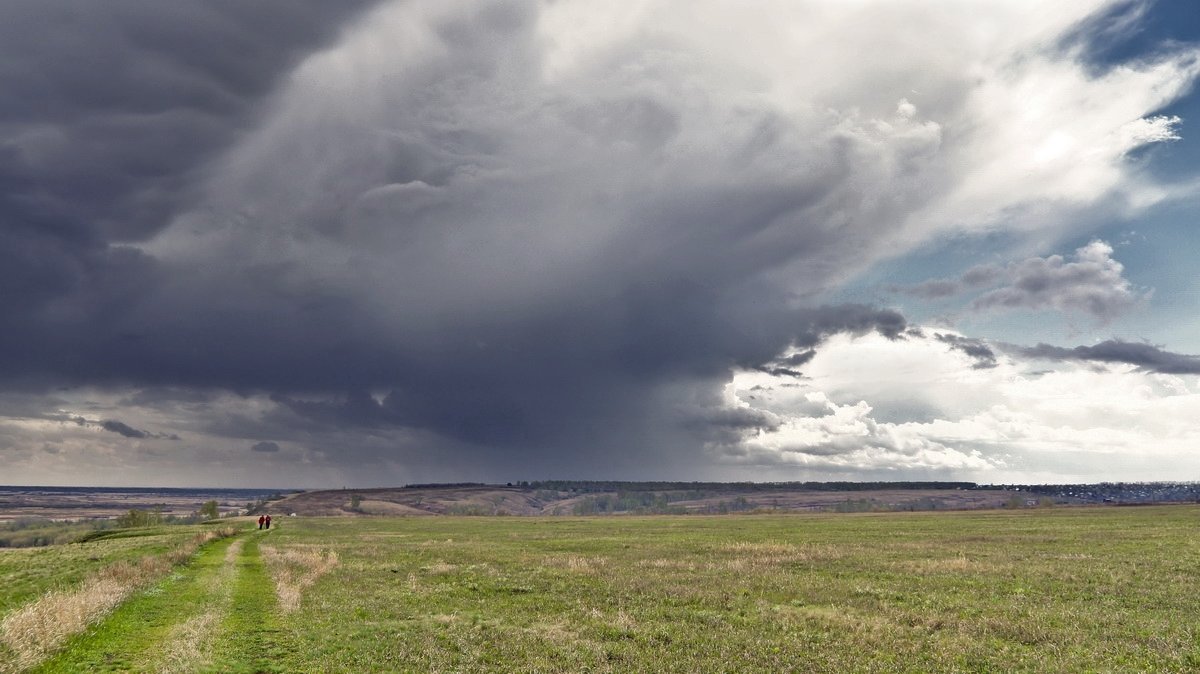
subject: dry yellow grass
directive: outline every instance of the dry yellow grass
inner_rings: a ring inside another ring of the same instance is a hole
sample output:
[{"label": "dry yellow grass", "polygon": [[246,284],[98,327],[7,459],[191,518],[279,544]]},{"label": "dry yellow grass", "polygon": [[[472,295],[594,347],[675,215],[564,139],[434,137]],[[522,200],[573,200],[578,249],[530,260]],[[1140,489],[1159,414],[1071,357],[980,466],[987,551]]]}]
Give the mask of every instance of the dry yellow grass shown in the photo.
[{"label": "dry yellow grass", "polygon": [[789,555],[797,552],[799,547],[790,543],[775,541],[749,542],[744,541],[740,541],[718,546],[718,550],[742,554],[765,555]]},{"label": "dry yellow grass", "polygon": [[585,641],[580,635],[578,630],[570,628],[566,623],[560,621],[536,623],[528,627],[519,628],[520,631],[536,639],[565,644],[575,644]]},{"label": "dry yellow grass", "polygon": [[177,626],[172,630],[162,664],[157,671],[161,674],[171,674],[197,671],[201,663],[208,659],[205,646],[210,639],[216,625],[219,614],[217,610],[212,609],[193,617]]},{"label": "dry yellow grass", "polygon": [[545,558],[541,562],[541,566],[566,569],[574,572],[588,574],[594,573],[608,564],[608,559],[604,557],[577,555],[566,555]]},{"label": "dry yellow grass", "polygon": [[134,587],[126,581],[111,577],[95,577],[74,590],[49,592],[8,615],[0,624],[0,638],[16,655],[15,667],[2,666],[1,671],[19,671],[35,664],[67,639],[112,609],[133,591]]},{"label": "dry yellow grass", "polygon": [[338,565],[338,555],[332,551],[325,552],[311,548],[280,550],[272,546],[262,546],[261,550],[274,580],[280,608],[283,613],[289,613],[298,609],[305,589],[312,585],[320,577]]},{"label": "dry yellow grass", "polygon": [[29,668],[54,651],[71,636],[80,632],[113,609],[134,592],[149,585],[165,574],[172,566],[189,559],[204,542],[235,533],[231,527],[199,534],[180,546],[161,555],[145,557],[135,562],[123,562],[104,568],[74,589],[50,591],[8,614],[0,624],[0,639],[16,656],[14,661],[0,663],[0,672],[20,671]]},{"label": "dry yellow grass", "polygon": [[710,570],[727,570],[741,573],[796,563],[812,563],[831,560],[839,558],[842,554],[828,546],[802,545],[770,540],[755,542],[741,541],[714,546],[714,551],[726,554],[733,553],[733,557],[713,559],[705,563],[704,567]]},{"label": "dry yellow grass", "polygon": [[985,573],[990,574],[1010,574],[1014,572],[1015,568],[1011,562],[1003,562],[992,559],[975,557],[960,553],[955,556],[903,561],[895,564],[896,568],[904,573],[926,576],[942,576],[948,574],[968,575]]},{"label": "dry yellow grass", "polygon": [[660,558],[656,559],[642,560],[638,562],[636,566],[657,569],[665,569],[689,571],[694,571],[696,568],[696,564],[692,562],[681,560]]}]

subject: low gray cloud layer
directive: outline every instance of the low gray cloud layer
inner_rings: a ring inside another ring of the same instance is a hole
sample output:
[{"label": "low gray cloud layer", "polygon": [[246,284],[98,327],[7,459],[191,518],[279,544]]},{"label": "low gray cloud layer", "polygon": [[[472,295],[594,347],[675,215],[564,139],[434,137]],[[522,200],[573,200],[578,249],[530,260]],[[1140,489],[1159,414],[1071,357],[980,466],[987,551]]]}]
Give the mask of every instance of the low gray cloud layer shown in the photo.
[{"label": "low gray cloud layer", "polygon": [[133,428],[122,422],[114,420],[105,420],[100,423],[101,428],[108,431],[113,432],[128,438],[143,439],[151,436],[148,432]]},{"label": "low gray cloud layer", "polygon": [[972,366],[976,369],[989,369],[997,366],[996,354],[984,340],[976,338],[970,338],[952,334],[935,333],[934,338],[943,343],[949,345],[951,349],[958,351],[974,359],[976,363]]},{"label": "low gray cloud layer", "polygon": [[97,428],[129,439],[142,440],[148,439],[177,441],[181,439],[176,433],[158,433],[136,428],[124,422],[114,419],[90,420],[80,416],[72,416],[59,413],[38,415],[44,418],[57,421],[69,421],[79,426]]},{"label": "low gray cloud layer", "polygon": [[1152,344],[1111,339],[1096,344],[1071,347],[1061,347],[1040,343],[1033,347],[1025,347],[1006,345],[1005,349],[1019,354],[1023,357],[1054,361],[1081,361],[1133,365],[1144,371],[1168,374],[1200,374],[1200,356],[1170,352]]}]

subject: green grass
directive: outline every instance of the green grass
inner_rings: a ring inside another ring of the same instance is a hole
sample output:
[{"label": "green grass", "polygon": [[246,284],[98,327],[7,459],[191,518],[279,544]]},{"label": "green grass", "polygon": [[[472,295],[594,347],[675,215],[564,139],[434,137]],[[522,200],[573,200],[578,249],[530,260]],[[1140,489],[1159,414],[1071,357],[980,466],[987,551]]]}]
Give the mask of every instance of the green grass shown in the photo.
[{"label": "green grass", "polygon": [[0,549],[0,619],[10,610],[48,590],[70,587],[102,568],[117,562],[134,560],[147,555],[159,554],[179,545],[200,530],[198,527],[164,526],[129,531],[125,536],[111,536],[103,540],[36,548]]},{"label": "green grass", "polygon": [[166,578],[122,604],[103,622],[102,629],[88,631],[69,642],[61,653],[34,671],[49,673],[151,671],[163,660],[164,650],[170,646],[173,628],[202,611],[219,589],[207,582],[217,574],[223,562],[224,553],[232,543],[233,539],[224,539],[206,545],[190,562],[177,568]]},{"label": "green grass", "polygon": [[1109,671],[1194,669],[1200,655],[1195,636],[1200,600],[1189,589],[1200,575],[1200,549],[1194,539],[1197,509],[1167,508],[938,515],[763,516],[722,518],[325,520],[284,530],[279,543],[317,543],[338,549],[343,567],[319,581],[298,613],[285,617],[284,626],[295,635],[296,648],[286,665],[294,671],[679,671]]},{"label": "green grass", "polygon": [[259,542],[263,535],[256,533],[247,540],[238,562],[238,574],[232,589],[235,609],[226,614],[220,628],[219,638],[222,648],[212,671],[225,672],[269,672],[286,671],[277,665],[290,648],[287,640],[288,634],[278,630],[275,612],[275,595],[272,580],[264,568],[259,550]]},{"label": "green grass", "polygon": [[[225,542],[211,544],[175,577],[130,600],[46,666],[45,672],[113,667],[152,672],[162,664],[154,657],[203,606],[217,612],[208,656],[195,668],[207,671],[353,672],[440,671],[602,672],[797,671],[1079,672],[1195,671],[1200,665],[1200,538],[1200,507],[1178,506],[955,513],[569,518],[466,517],[286,519],[277,531],[247,533],[234,569],[222,570]],[[289,611],[276,597],[276,581],[299,593],[299,607]],[[306,564],[334,558],[338,559],[305,576]]]}]

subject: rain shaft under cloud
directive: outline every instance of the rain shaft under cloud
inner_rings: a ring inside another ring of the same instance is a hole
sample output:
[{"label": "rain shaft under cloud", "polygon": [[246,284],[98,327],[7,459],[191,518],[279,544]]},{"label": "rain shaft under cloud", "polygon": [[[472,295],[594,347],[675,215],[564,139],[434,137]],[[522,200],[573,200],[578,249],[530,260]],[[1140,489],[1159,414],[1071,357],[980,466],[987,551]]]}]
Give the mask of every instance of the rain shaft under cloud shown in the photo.
[{"label": "rain shaft under cloud", "polygon": [[[1000,227],[1021,231],[1104,204],[1134,212],[1161,197],[1126,155],[1141,145],[1171,138],[1179,122],[1152,114],[1188,89],[1198,66],[1186,48],[1096,74],[1064,36],[1106,3],[1049,8],[1019,1],[958,8],[931,3],[769,3],[753,13],[708,3],[385,2],[347,13],[312,5],[289,6],[281,26],[240,5],[179,4],[111,16],[114,43],[79,47],[136,65],[141,78],[113,78],[84,96],[88,59],[56,64],[49,89],[24,89],[55,114],[35,115],[10,97],[0,108],[4,233],[10,285],[0,310],[13,328],[0,338],[0,377],[50,402],[47,385],[81,385],[108,393],[96,411],[180,435],[179,462],[198,444],[230,462],[286,457],[314,465],[312,475],[488,479],[499,476],[722,476],[727,451],[773,420],[732,408],[723,390],[736,371],[788,369],[795,376],[833,334],[902,336],[906,318],[883,306],[829,303],[822,295],[879,261],[947,233]],[[131,402],[146,386],[175,393],[140,406]],[[73,33],[48,9],[19,11]],[[210,28],[232,36],[222,47],[197,37]],[[208,402],[181,402],[181,391],[204,391]],[[988,464],[970,459],[944,465],[974,471]],[[822,451],[855,451],[848,435]],[[153,23],[171,24],[176,39],[163,38]],[[25,449],[28,474],[37,474],[37,457]],[[253,401],[239,412],[227,396]]]}]

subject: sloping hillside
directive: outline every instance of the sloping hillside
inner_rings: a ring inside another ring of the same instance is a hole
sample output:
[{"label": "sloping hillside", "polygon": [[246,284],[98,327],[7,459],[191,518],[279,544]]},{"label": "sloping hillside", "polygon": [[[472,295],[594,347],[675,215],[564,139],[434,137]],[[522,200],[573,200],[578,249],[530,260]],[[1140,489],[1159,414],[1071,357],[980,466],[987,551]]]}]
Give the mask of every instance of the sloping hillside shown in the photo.
[{"label": "sloping hillside", "polygon": [[712,514],[753,511],[837,511],[934,510],[996,508],[1010,503],[1014,493],[1001,490],[918,489],[888,489],[841,491],[794,489],[761,490],[740,488],[736,485],[721,488],[593,491],[568,489],[562,490],[516,486],[477,485],[307,491],[266,504],[265,512],[314,516],[347,515],[558,515],[650,513],[683,513]]}]

